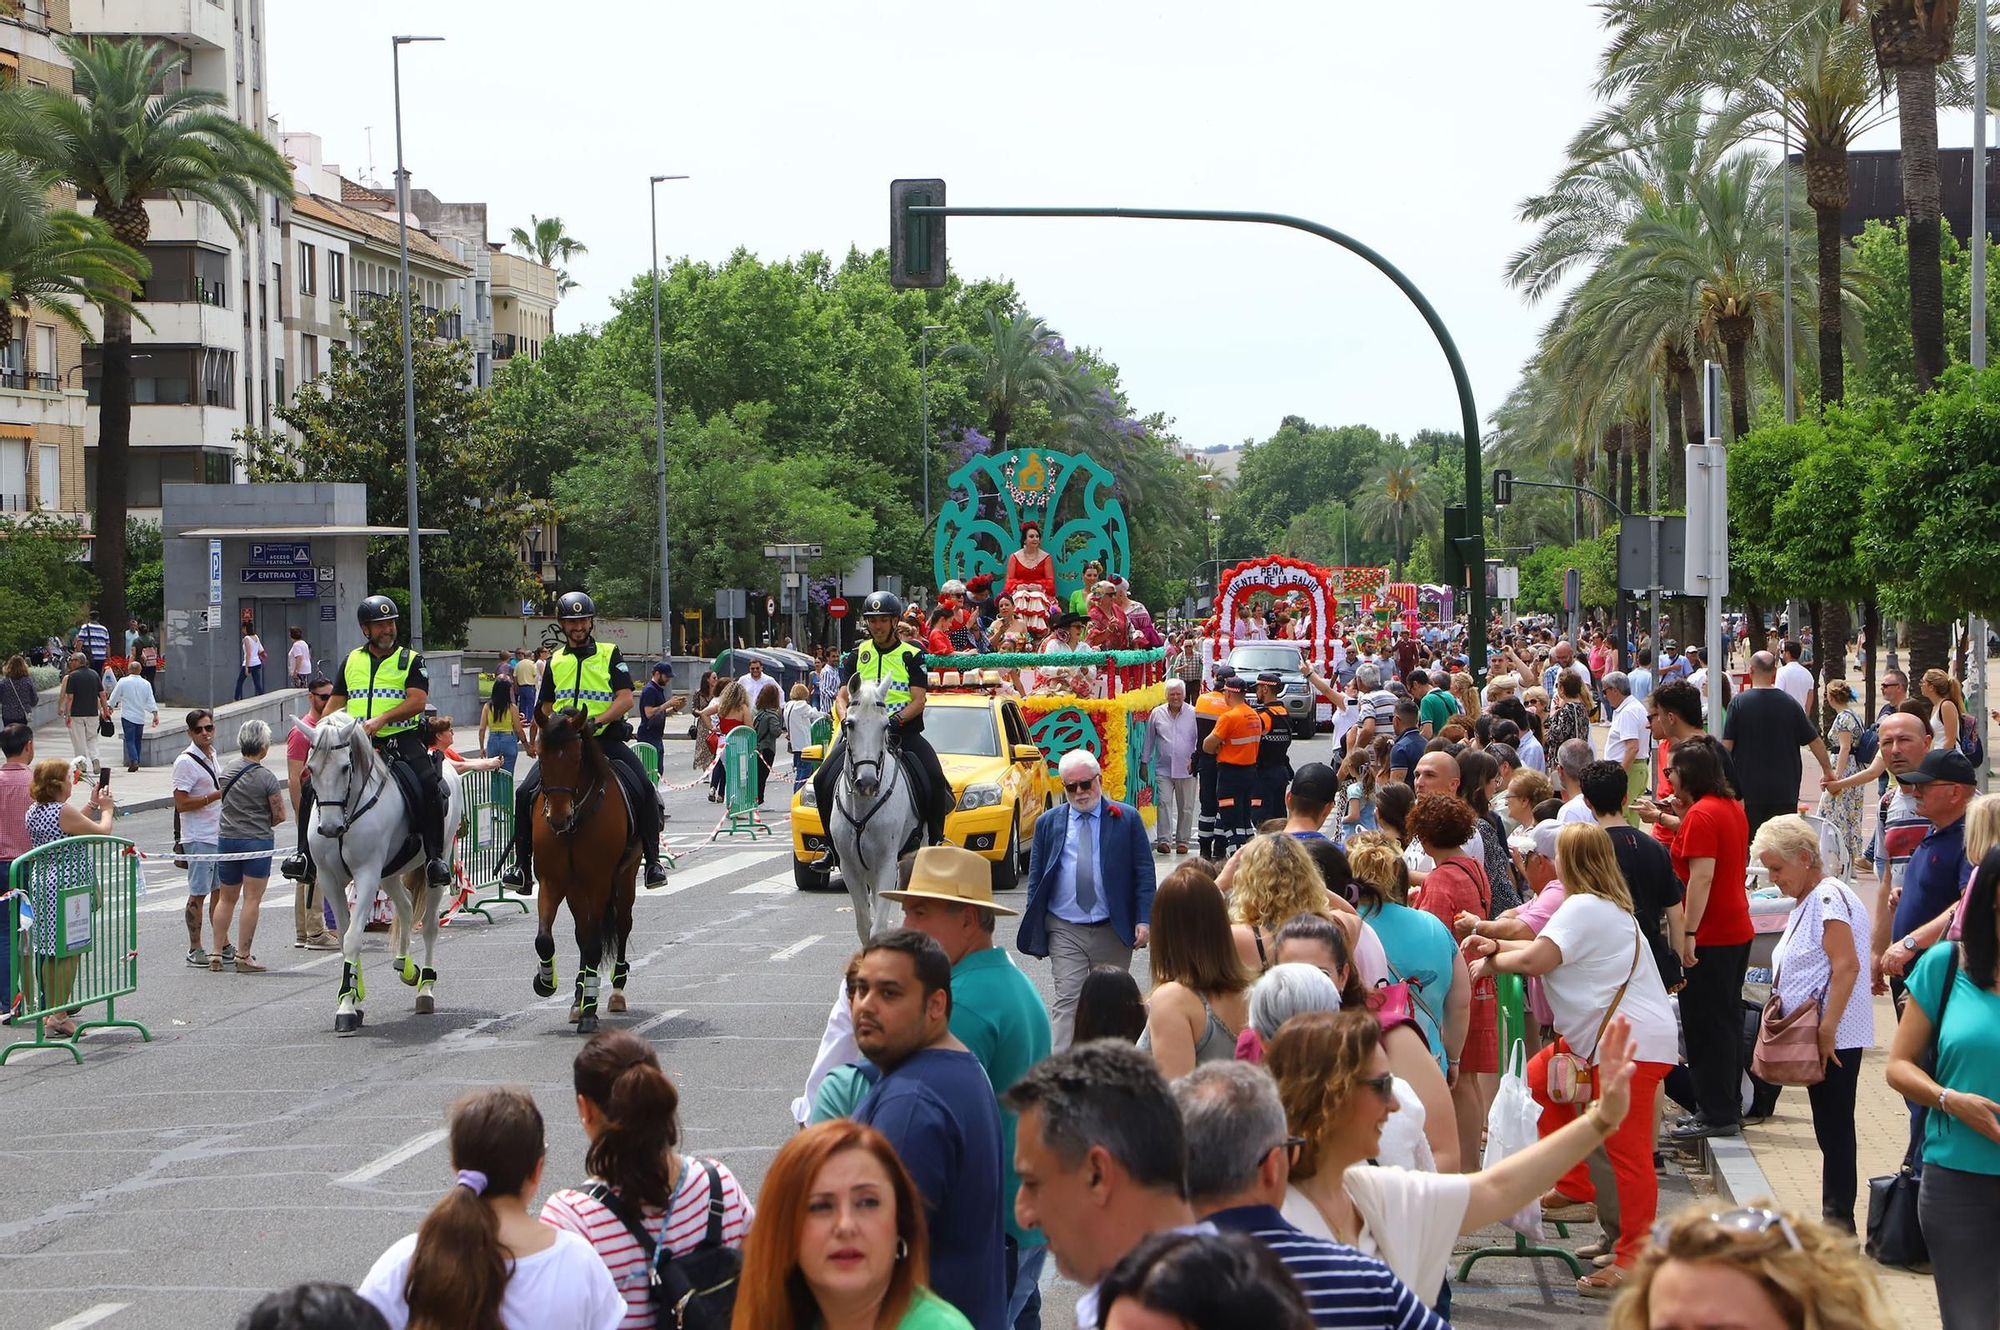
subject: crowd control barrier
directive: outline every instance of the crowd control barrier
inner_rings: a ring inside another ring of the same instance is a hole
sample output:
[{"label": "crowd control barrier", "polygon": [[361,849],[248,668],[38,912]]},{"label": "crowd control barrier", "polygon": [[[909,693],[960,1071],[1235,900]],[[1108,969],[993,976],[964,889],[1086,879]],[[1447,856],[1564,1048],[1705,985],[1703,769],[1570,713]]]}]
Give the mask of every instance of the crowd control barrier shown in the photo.
[{"label": "crowd control barrier", "polygon": [[115,1001],[136,991],[138,947],[137,907],[141,886],[140,856],[131,842],[114,836],[66,837],[38,847],[11,862],[4,916],[15,979],[10,993],[13,1023],[20,1028],[32,1023],[35,1037],[9,1043],[0,1053],[0,1065],[21,1049],[58,1048],[70,1052],[76,1064],[83,1060],[75,1041],[48,1038],[47,1019],[103,1003],[103,1018],[78,1021],[77,1035],[89,1029],[123,1027],[137,1030],[145,1041],[152,1037],[143,1024],[116,1016]]},{"label": "crowd control barrier", "polygon": [[487,907],[513,905],[524,914],[532,912],[526,900],[507,891],[500,878],[501,868],[513,842],[515,825],[515,778],[503,769],[468,772],[462,777],[463,819],[455,845],[454,874],[458,881],[458,894],[447,914],[476,914],[491,923],[492,915]]}]

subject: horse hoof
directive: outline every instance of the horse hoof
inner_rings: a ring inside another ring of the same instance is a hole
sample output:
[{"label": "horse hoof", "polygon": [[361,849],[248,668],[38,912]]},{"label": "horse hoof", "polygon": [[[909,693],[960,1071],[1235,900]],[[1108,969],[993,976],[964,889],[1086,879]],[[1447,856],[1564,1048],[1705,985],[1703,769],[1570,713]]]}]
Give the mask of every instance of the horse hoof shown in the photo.
[{"label": "horse hoof", "polygon": [[336,1034],[347,1035],[355,1033],[361,1025],[361,1019],[359,1013],[338,1013],[335,1017],[334,1029]]},{"label": "horse hoof", "polygon": [[609,996],[606,1006],[607,1012],[620,1013],[627,1011],[625,995],[622,991],[614,990]]},{"label": "horse hoof", "polygon": [[598,1028],[598,1017],[594,1012],[580,1017],[577,1022],[577,1033],[581,1035],[588,1035],[596,1032]]},{"label": "horse hoof", "polygon": [[558,990],[553,978],[544,978],[538,975],[534,980],[532,985],[534,993],[539,997],[545,998],[553,995]]},{"label": "horse hoof", "polygon": [[403,983],[407,986],[414,986],[419,982],[420,970],[415,964],[412,958],[405,957],[401,960],[398,971]]},{"label": "horse hoof", "polygon": [[414,1009],[417,1014],[435,1014],[435,997],[430,993],[424,992],[417,995]]},{"label": "horse hoof", "polygon": [[579,1005],[572,1005],[568,1012],[567,1018],[568,1022],[574,1024],[580,1021],[581,1014],[581,1010]]}]

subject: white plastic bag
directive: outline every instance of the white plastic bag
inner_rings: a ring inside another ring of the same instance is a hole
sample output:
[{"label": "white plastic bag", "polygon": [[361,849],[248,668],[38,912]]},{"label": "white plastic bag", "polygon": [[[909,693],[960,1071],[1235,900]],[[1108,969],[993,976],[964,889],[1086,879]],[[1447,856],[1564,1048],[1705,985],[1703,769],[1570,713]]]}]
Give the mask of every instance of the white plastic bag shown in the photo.
[{"label": "white plastic bag", "polygon": [[[1538,1126],[1541,1110],[1532,1097],[1525,1078],[1526,1055],[1524,1041],[1516,1040],[1511,1046],[1505,1069],[1489,1113],[1482,1165],[1486,1170],[1538,1141]],[[1534,1242],[1543,1239],[1540,1199],[1536,1197],[1502,1222]]]}]

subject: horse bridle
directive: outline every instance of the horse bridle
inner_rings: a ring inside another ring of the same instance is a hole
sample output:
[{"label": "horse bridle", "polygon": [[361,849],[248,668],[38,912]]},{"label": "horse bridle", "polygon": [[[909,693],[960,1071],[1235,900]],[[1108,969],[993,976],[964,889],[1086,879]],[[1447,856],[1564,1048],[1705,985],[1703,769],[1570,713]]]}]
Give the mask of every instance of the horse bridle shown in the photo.
[{"label": "horse bridle", "polygon": [[[835,788],[835,801],[838,809],[847,815],[855,831],[856,854],[864,871],[871,871],[863,847],[863,835],[873,818],[885,805],[896,787],[892,785],[884,787],[882,781],[884,768],[891,758],[892,741],[885,734],[883,754],[878,757],[860,758],[849,752],[845,756],[844,769]],[[855,772],[864,765],[876,768],[879,794],[861,815],[857,816],[850,805],[841,801],[841,793],[856,786]],[[898,757],[894,759],[914,810],[921,818],[923,809],[917,807],[915,788]],[[831,836],[831,819],[826,829]]]},{"label": "horse bridle", "polygon": [[[560,828],[555,824],[550,802],[545,796],[542,800],[542,811],[544,822],[555,835],[569,837],[588,820],[587,816],[594,806],[594,802],[605,794],[609,780],[599,783],[585,795],[572,786],[541,784],[540,791],[544,796],[550,793],[562,793],[570,797],[572,804],[568,828]],[[583,730],[579,729],[576,735],[580,746],[586,737]],[[579,770],[585,769],[584,754],[579,750]]]}]

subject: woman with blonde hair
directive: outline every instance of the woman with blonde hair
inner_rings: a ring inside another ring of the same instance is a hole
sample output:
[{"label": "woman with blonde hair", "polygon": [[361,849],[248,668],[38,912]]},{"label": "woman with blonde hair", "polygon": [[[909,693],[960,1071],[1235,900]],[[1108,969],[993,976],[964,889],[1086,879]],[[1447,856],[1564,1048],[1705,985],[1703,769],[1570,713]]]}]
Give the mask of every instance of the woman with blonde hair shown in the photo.
[{"label": "woman with blonde hair", "polygon": [[[1603,1143],[1615,1176],[1620,1220],[1613,1265],[1577,1280],[1578,1291],[1586,1297],[1612,1297],[1638,1259],[1657,1208],[1658,1182],[1653,1166],[1654,1106],[1661,1081],[1678,1062],[1678,1028],[1653,956],[1633,913],[1633,900],[1608,833],[1594,823],[1563,826],[1557,841],[1557,875],[1565,889],[1564,900],[1533,940],[1469,937],[1465,944],[1475,978],[1502,973],[1541,977],[1559,1038],[1528,1062],[1527,1083],[1542,1111],[1538,1128],[1545,1141],[1579,1116],[1578,1102],[1557,1103],[1550,1092],[1552,1066],[1558,1054],[1573,1054],[1586,1062],[1579,1101],[1587,1104],[1593,1077],[1601,1087],[1607,1029],[1614,1019],[1627,1024],[1630,1033],[1628,1082],[1634,1110]],[[1579,1160],[1543,1201],[1550,1209],[1595,1199],[1590,1176]]]},{"label": "woman with blonde hair", "polygon": [[1469,718],[1479,715],[1482,710],[1479,695],[1475,687],[1472,675],[1464,671],[1454,671],[1450,677],[1450,692],[1459,705],[1461,715]]},{"label": "woman with blonde hair", "polygon": [[1160,882],[1152,902],[1149,953],[1154,988],[1147,1001],[1147,1024],[1137,1043],[1141,1050],[1150,1052],[1164,1077],[1172,1081],[1203,1062],[1226,1061],[1233,1058],[1237,1037],[1248,1021],[1248,992],[1254,975],[1239,958],[1231,936],[1229,909],[1213,878],[1201,868],[1183,864]]},{"label": "woman with blonde hair", "polygon": [[1292,1017],[1279,1030],[1263,1062],[1278,1083],[1290,1133],[1301,1138],[1281,1212],[1294,1226],[1320,1237],[1352,1246],[1388,1265],[1419,1297],[1434,1305],[1444,1292],[1448,1264],[1456,1239],[1513,1214],[1635,1117],[1650,1132],[1651,1118],[1631,1110],[1631,1036],[1623,1019],[1611,1021],[1604,1038],[1600,1098],[1583,1117],[1487,1169],[1472,1173],[1426,1173],[1369,1164],[1380,1150],[1383,1128],[1396,1107],[1393,1076],[1377,1022],[1370,1013],[1314,1011]]},{"label": "woman with blonde hair", "polygon": [[1729,1326],[1739,1330],[1875,1330],[1895,1324],[1875,1279],[1851,1237],[1831,1227],[1757,1205],[1715,1213],[1695,1205],[1660,1223],[1627,1281],[1627,1291],[1609,1313],[1609,1330],[1653,1330],[1657,1327]]},{"label": "woman with blonde hair", "polygon": [[1253,976],[1270,966],[1278,930],[1294,915],[1305,913],[1335,918],[1335,903],[1312,859],[1297,839],[1283,833],[1265,833],[1252,838],[1228,865],[1221,884],[1228,891],[1229,911],[1237,954]]},{"label": "woman with blonde hair", "polygon": [[757,1200],[757,1216],[746,1241],[732,1321],[733,1330],[823,1326],[830,1330],[971,1330],[967,1319],[928,1289],[928,1239],[920,1194],[889,1141],[872,1128],[844,1118],[809,1127],[786,1142],[772,1161]]},{"label": "woman with blonde hair", "polygon": [[1962,717],[1966,714],[1964,696],[1960,682],[1945,670],[1933,667],[1924,673],[1920,681],[1920,692],[1933,706],[1930,723],[1933,750],[1955,746],[1959,740]]},{"label": "woman with blonde hair", "polygon": [[[753,703],[744,684],[739,680],[732,680],[721,688],[719,695],[697,714],[713,725],[716,738],[716,753],[719,757],[722,743],[730,731],[740,726],[754,724]],[[710,802],[722,802],[726,764],[716,760],[712,771]]]},{"label": "woman with blonde hair", "polygon": [[[81,955],[59,956],[57,926],[62,916],[60,901],[62,888],[89,885],[94,899],[100,889],[85,850],[67,845],[43,855],[26,875],[25,891],[34,911],[33,950],[37,958],[36,993],[31,994],[30,1009],[60,1007],[68,1000]],[[74,767],[60,758],[38,760],[32,769],[28,791],[31,802],[26,811],[26,833],[35,849],[74,837],[110,835],[113,826],[114,802],[110,789],[92,787],[90,797],[80,810],[70,802],[74,788]],[[57,1012],[42,1023],[48,1035],[67,1040],[77,1032],[68,1012]]]}]

